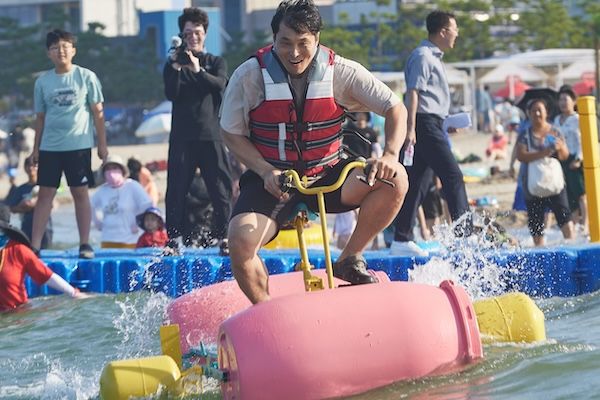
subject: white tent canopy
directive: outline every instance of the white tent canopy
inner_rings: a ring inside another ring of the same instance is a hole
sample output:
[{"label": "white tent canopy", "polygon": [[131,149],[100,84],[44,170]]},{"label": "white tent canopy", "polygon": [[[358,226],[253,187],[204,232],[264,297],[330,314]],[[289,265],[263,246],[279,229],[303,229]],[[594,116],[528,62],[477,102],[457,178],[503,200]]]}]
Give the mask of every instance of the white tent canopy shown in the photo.
[{"label": "white tent canopy", "polygon": [[[556,67],[559,74],[563,70],[563,66],[567,66],[581,60],[587,60],[594,63],[594,49],[545,49],[543,50],[531,51],[517,54],[485,59],[470,60],[452,63],[450,64],[455,67],[469,70],[471,92],[473,96],[472,102],[475,102],[475,89],[478,85],[483,86],[482,82],[476,79],[479,69],[497,68],[501,64],[537,67]],[[563,80],[559,76],[554,85],[558,87],[563,84]],[[476,128],[477,120],[473,109],[473,115],[474,127]],[[531,80],[528,82],[545,84],[544,80],[539,81]],[[527,81],[527,77],[521,76],[521,80]]]},{"label": "white tent canopy", "polygon": [[[464,85],[469,83],[469,78],[468,74],[464,71],[459,70],[449,65],[445,65],[449,85]],[[405,76],[404,72],[400,71],[392,71],[390,72],[373,72],[373,75],[383,82],[386,83],[400,83],[404,92],[405,84]]]},{"label": "white tent canopy", "polygon": [[548,78],[547,74],[541,70],[533,67],[515,64],[506,62],[500,65],[488,72],[478,80],[480,84],[501,84],[507,82],[510,77],[517,77],[524,82],[545,82]]},{"label": "white tent canopy", "polygon": [[[461,93],[456,100],[457,105],[469,109],[472,104],[472,98],[470,88],[470,79],[468,74],[464,71],[459,70],[449,65],[445,65],[448,82],[450,86],[460,86],[458,93]],[[405,76],[404,72],[398,71],[393,71],[389,72],[372,72],[374,76],[386,84],[399,95],[402,95],[406,90]]]},{"label": "white tent canopy", "polygon": [[558,79],[565,80],[580,80],[584,74],[595,74],[595,66],[593,60],[580,60],[573,63],[561,71],[557,76]]},{"label": "white tent canopy", "polygon": [[486,59],[478,59],[452,63],[453,66],[460,68],[488,68],[495,67],[505,62],[509,62],[513,64],[537,66],[567,65],[580,60],[589,60],[593,62],[594,58],[594,49],[543,49],[499,57],[494,57]]}]

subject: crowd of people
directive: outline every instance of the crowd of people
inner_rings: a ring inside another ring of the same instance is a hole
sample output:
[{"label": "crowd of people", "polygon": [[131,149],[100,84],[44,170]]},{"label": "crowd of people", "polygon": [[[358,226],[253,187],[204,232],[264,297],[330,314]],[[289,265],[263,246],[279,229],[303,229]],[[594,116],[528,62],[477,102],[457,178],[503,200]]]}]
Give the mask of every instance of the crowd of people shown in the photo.
[{"label": "crowd of people", "polygon": [[[369,172],[352,171],[339,190],[325,195],[327,212],[339,214],[333,230],[341,252],[334,265],[334,276],[353,284],[376,283],[362,254],[385,227],[393,226],[392,255],[427,255],[414,239],[414,228],[420,220],[422,239],[430,238],[433,225],[445,214],[458,237],[470,236],[474,230],[463,175],[450,146],[449,132],[450,92],[442,56],[453,48],[460,32],[453,13],[433,10],[426,18],[427,37],[411,52],[405,67],[407,90],[404,101],[359,63],[340,56],[320,43],[321,17],[312,0],[285,0],[280,4],[272,20],[273,43],[259,49],[228,77],[224,59],[204,51],[209,16],[200,8],[185,8],[177,21],[185,45],[173,50],[163,69],[165,96],[173,102],[172,125],[169,143],[164,217],[158,206],[159,194],[151,173],[136,156],[126,162],[108,149],[104,127],[102,87],[94,72],[72,63],[76,50],[76,38],[71,33],[57,29],[47,34],[46,49],[54,68],[40,75],[34,84],[35,138],[31,155],[23,162],[29,181],[12,189],[6,201],[12,212],[22,214],[22,227],[29,239],[17,257],[8,254],[18,247],[0,236],[0,262],[11,259],[39,283],[53,280],[53,276],[34,255],[52,244],[52,207],[63,173],[72,195],[79,234],[79,257],[88,259],[96,256],[89,240],[91,225],[102,232],[101,248],[160,247],[166,255],[178,254],[182,246],[192,245],[189,218],[193,205],[188,199],[200,180],[212,212],[203,246],[217,246],[221,254],[230,257],[232,271],[243,292],[254,304],[269,299],[268,274],[257,251],[275,237],[299,202],[318,212],[316,198],[281,188],[281,170],[294,168],[315,186],[335,183],[343,167],[358,157],[368,158]],[[493,133],[486,154],[491,160],[508,159],[508,145],[515,141],[513,157],[522,163],[518,181],[524,193],[530,232],[536,245],[543,245],[544,215],[548,208],[553,211],[566,239],[573,237],[572,211],[579,210],[581,221],[585,221],[585,195],[581,170],[581,150],[574,94],[568,87],[560,89],[560,113],[550,124],[546,101],[537,98],[526,105],[527,123],[522,125],[519,110],[507,99],[494,107],[490,98],[480,95],[481,126]],[[558,158],[566,183],[557,188],[533,188],[531,176],[543,173]],[[91,169],[92,147],[103,162],[99,177]],[[373,130],[371,119],[375,115],[386,117],[380,132]],[[67,294],[78,295],[61,281],[54,285]],[[6,224],[0,225],[0,233],[8,236],[13,228]],[[96,185],[101,182],[90,197],[88,188]]]}]

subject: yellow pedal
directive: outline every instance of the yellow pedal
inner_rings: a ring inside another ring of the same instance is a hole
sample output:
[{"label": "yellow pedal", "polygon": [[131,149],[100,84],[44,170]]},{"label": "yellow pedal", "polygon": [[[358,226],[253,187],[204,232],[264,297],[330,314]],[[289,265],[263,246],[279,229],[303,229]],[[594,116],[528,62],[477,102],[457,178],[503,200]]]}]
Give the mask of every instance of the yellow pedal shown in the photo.
[{"label": "yellow pedal", "polygon": [[311,291],[322,290],[325,288],[324,283],[322,278],[316,276],[312,276],[306,279],[305,280],[305,287],[307,291]]}]

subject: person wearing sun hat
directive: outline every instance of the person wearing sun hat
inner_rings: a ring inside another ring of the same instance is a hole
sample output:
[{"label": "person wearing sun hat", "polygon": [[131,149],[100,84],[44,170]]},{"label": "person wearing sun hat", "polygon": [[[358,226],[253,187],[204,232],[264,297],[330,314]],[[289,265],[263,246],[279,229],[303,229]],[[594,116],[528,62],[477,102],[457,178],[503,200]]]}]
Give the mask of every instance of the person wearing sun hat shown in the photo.
[{"label": "person wearing sun hat", "polygon": [[10,224],[10,211],[7,205],[0,204],[0,312],[10,310],[28,302],[28,298],[25,283],[25,278],[28,274],[34,282],[39,285],[46,284],[50,287],[75,298],[89,297],[72,286],[46,266],[33,251],[28,237],[19,229]]},{"label": "person wearing sun hat", "polygon": [[136,246],[137,248],[148,247],[164,247],[167,243],[169,239],[166,231],[164,227],[164,218],[160,209],[154,207],[150,207],[136,217],[137,224],[144,232],[139,238]]},{"label": "person wearing sun hat", "polygon": [[114,154],[110,154],[102,166],[102,171],[105,181],[92,196],[91,200],[92,214],[92,220],[95,227],[102,232],[101,239],[101,248],[135,248],[140,232],[136,220],[136,216],[152,206],[151,200],[141,185],[136,181],[128,178],[129,171],[122,158]]}]

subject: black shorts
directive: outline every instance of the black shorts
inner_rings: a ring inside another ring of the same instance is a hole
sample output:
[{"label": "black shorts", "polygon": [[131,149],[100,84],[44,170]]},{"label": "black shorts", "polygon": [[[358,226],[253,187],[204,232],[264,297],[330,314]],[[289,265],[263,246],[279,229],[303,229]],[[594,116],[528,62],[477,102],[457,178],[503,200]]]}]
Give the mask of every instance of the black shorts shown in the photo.
[{"label": "black shorts", "polygon": [[545,213],[548,208],[551,209],[555,216],[557,222],[560,228],[571,220],[571,212],[569,207],[566,189],[564,189],[557,195],[544,198],[534,197],[526,198],[526,202],[528,217],[528,227],[532,236],[543,236],[545,226],[544,219]]},{"label": "black shorts", "polygon": [[46,187],[51,187],[58,188],[60,184],[62,173],[64,173],[69,187],[94,186],[94,180],[91,165],[91,148],[71,151],[39,151],[38,181],[38,185]]},{"label": "black shorts", "polygon": [[[261,177],[253,171],[248,170],[240,177],[240,195],[233,209],[231,217],[245,213],[256,213],[264,215],[276,221],[278,230],[292,218],[297,205],[303,202],[312,212],[318,212],[317,195],[304,195],[293,189],[289,190],[290,197],[286,202],[282,202],[264,189],[264,183]],[[341,186],[338,190],[324,195],[327,213],[343,213],[358,208],[358,205],[346,205],[341,203]],[[334,166],[326,170],[323,176],[311,187],[325,186],[335,183],[344,166],[355,159],[341,160]]]}]

